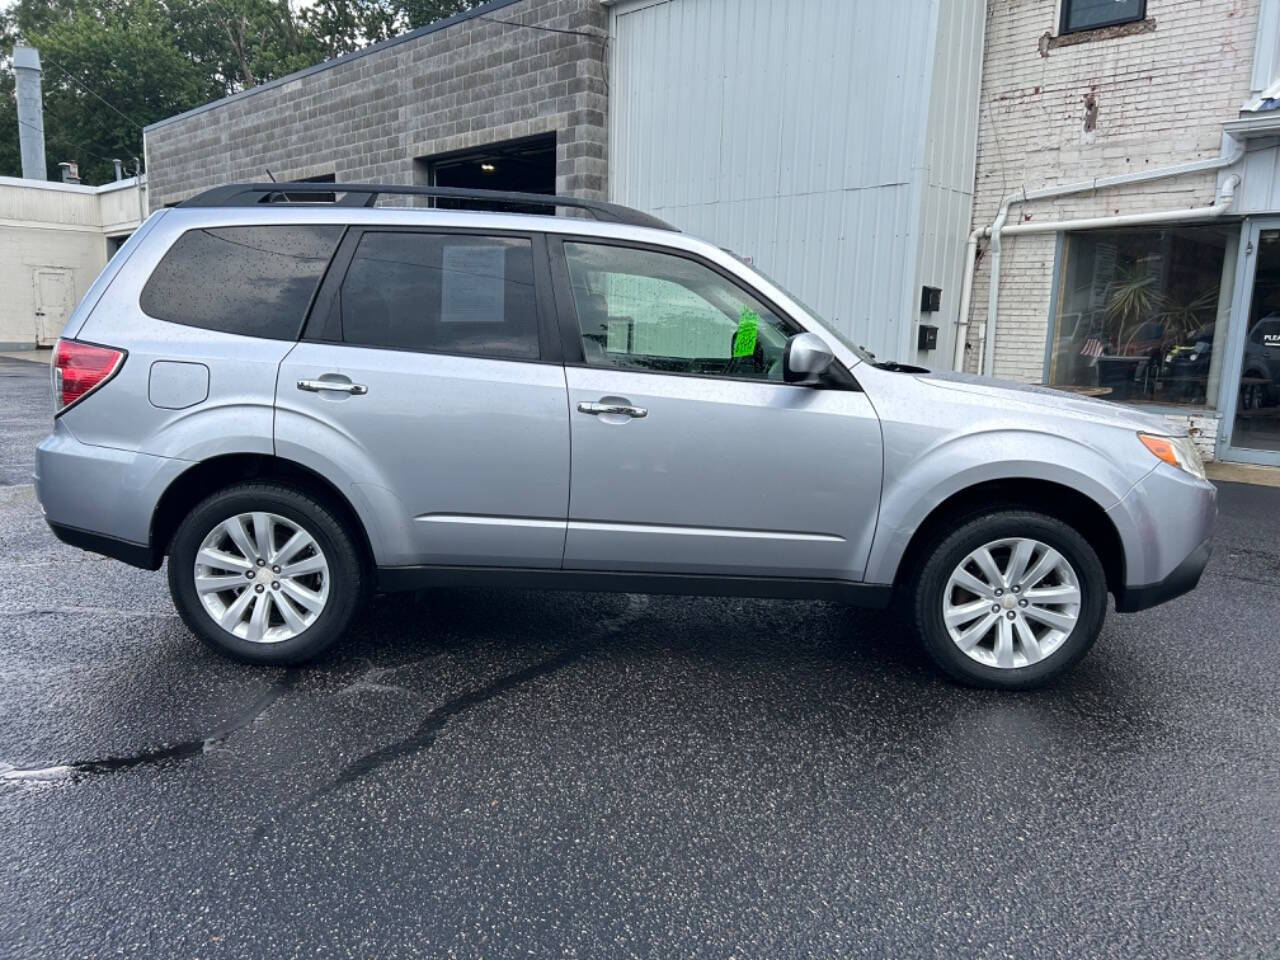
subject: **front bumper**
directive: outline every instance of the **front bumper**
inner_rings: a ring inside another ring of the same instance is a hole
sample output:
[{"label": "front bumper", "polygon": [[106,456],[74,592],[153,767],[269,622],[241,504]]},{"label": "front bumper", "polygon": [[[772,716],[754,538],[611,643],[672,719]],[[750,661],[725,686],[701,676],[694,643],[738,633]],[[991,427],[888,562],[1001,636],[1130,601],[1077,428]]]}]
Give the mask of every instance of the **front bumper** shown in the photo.
[{"label": "front bumper", "polygon": [[1124,552],[1124,576],[1122,584],[1113,584],[1117,611],[1130,612],[1148,608],[1188,592],[1196,586],[1210,556],[1210,543],[1217,516],[1216,488],[1210,483],[1162,462],[1140,481],[1108,513],[1120,535]]},{"label": "front bumper", "polygon": [[1196,587],[1211,554],[1211,543],[1206,539],[1166,577],[1155,583],[1139,586],[1124,586],[1115,591],[1116,612],[1134,612],[1150,608],[1187,593]]}]

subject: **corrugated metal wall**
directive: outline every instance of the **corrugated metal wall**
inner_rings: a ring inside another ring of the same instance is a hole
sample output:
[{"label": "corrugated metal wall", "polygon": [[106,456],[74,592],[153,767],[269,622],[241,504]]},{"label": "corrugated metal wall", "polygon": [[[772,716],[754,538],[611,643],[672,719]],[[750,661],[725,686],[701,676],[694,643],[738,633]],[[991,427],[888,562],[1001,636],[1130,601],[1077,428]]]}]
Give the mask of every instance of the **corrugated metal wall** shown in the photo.
[{"label": "corrugated metal wall", "polygon": [[[871,350],[885,356],[911,358],[919,296],[917,269],[926,167],[925,153],[939,15],[939,0],[901,0],[891,3],[838,0],[642,0],[615,6],[610,55],[610,194],[614,200],[647,210],[746,257]],[[938,187],[944,192],[967,171],[966,189],[971,191],[976,110],[946,107],[944,131],[927,139],[951,167]],[[979,46],[963,64],[976,78],[981,62],[981,10],[974,18]],[[954,223],[955,212],[933,216],[934,222]],[[946,0],[968,9],[979,0]]]},{"label": "corrugated metal wall", "polygon": [[952,361],[964,264],[964,249],[971,227],[976,161],[978,114],[985,25],[985,0],[945,0],[939,10],[924,159],[923,192],[919,222],[916,290],[925,285],[942,288],[941,310],[920,316],[921,322],[938,326],[938,349],[930,353],[916,351],[914,340],[903,355],[930,366],[949,367]]}]

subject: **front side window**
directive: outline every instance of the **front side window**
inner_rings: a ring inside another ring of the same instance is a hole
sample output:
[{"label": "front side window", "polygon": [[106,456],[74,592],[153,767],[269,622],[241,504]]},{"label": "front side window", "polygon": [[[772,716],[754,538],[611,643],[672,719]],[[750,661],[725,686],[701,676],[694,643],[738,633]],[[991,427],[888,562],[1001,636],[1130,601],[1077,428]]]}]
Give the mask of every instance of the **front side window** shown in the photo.
[{"label": "front side window", "polygon": [[1066,235],[1048,383],[1111,400],[1176,405],[1210,406],[1217,391],[1226,324],[1218,317],[1229,233],[1224,227],[1208,226],[1157,230],[1098,231]]},{"label": "front side window", "polygon": [[336,225],[273,225],[196,229],[182,234],[160,261],[141,293],[140,306],[146,314],[161,320],[228,333],[275,339],[293,339],[297,336],[312,297],[344,229]]},{"label": "front side window", "polygon": [[788,337],[800,330],[776,314],[755,297],[710,268],[687,258],[645,250],[565,241],[564,247],[586,364],[657,372],[783,381],[783,355]]},{"label": "front side window", "polygon": [[539,353],[531,242],[524,238],[406,232],[368,232],[361,237],[341,287],[339,304],[343,342],[355,345],[511,359],[538,359]]},{"label": "front side window", "polygon": [[1142,20],[1145,15],[1146,0],[1061,0],[1062,8],[1060,32],[1064,34]]}]

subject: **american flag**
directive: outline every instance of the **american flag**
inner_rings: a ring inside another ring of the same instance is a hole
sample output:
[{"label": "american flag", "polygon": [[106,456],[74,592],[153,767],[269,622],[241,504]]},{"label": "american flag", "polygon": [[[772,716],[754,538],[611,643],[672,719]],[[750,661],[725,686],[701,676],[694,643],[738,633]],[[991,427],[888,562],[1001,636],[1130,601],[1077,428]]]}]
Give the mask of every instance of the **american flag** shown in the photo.
[{"label": "american flag", "polygon": [[1104,355],[1104,346],[1101,340],[1095,337],[1090,337],[1083,345],[1080,354],[1087,357],[1098,358]]}]

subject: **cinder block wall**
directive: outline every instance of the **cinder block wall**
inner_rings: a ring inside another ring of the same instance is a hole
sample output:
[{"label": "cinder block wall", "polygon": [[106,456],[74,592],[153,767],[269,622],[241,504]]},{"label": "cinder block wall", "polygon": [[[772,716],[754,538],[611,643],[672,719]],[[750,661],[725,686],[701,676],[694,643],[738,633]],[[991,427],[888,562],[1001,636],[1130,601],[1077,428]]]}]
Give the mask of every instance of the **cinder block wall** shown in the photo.
[{"label": "cinder block wall", "polygon": [[[267,180],[267,168],[280,180],[333,173],[338,181],[415,183],[414,158],[549,132],[557,133],[557,192],[604,199],[607,191],[607,88],[604,50],[608,19],[598,0],[522,0],[504,6],[497,4],[441,29],[421,31],[147,127],[146,142],[152,210],[223,182]],[[527,26],[512,26],[495,20],[514,21]]]},{"label": "cinder block wall", "polygon": [[[1219,156],[1222,138],[1221,122],[1236,116],[1248,93],[1258,11],[1258,0],[1147,0],[1147,24],[1111,29],[1072,45],[1055,38],[1056,0],[989,0],[979,123],[979,141],[973,226],[990,226],[1003,196],[1016,191]],[[1050,234],[1008,238],[1003,242],[999,314],[995,353],[995,375],[1019,381],[1042,381],[1057,237]],[[1213,172],[1017,206],[1008,222],[1061,219],[1207,205],[1213,202],[1217,177]],[[968,341],[974,346],[987,309],[989,262],[984,256],[975,275]],[[1098,113],[1091,143],[1084,130],[1085,94],[1096,97]],[[1211,449],[1214,418],[1195,417],[1206,451]],[[974,368],[974,350],[968,351],[967,367]]]}]

